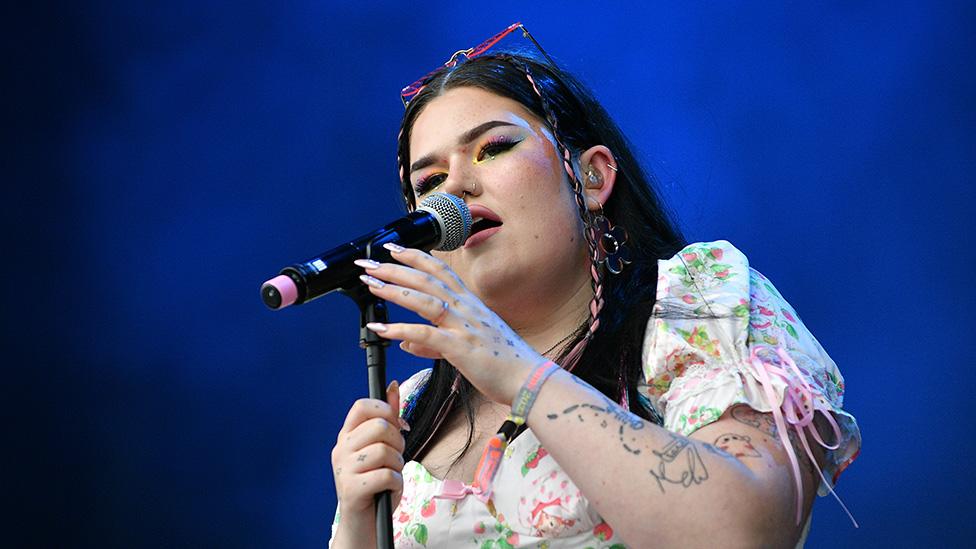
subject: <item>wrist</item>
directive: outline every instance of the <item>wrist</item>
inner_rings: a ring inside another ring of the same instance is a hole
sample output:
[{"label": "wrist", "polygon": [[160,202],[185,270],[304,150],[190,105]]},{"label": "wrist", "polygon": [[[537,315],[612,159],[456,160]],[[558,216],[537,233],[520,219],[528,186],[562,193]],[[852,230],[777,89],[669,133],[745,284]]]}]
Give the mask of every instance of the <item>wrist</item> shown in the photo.
[{"label": "wrist", "polygon": [[[331,545],[330,549],[339,549],[368,546],[375,546],[375,538],[376,528],[375,513],[361,512],[363,513],[350,513],[342,515],[336,529],[336,533]],[[363,515],[368,515],[369,520],[364,520]]]},{"label": "wrist", "polygon": [[535,366],[526,378],[513,399],[510,418],[519,425],[525,422],[537,398],[542,387],[551,376],[562,368],[553,361],[546,359]]}]

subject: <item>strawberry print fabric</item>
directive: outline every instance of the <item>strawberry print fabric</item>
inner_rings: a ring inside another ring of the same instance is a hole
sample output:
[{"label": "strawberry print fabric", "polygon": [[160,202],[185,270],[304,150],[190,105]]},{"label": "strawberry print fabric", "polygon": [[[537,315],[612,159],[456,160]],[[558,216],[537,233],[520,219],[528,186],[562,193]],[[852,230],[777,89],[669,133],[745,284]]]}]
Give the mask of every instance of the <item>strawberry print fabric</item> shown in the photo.
[{"label": "strawberry print fabric", "polygon": [[[760,345],[786,349],[821,400],[834,412],[843,434],[838,449],[827,453],[826,476],[833,479],[856,455],[861,440],[854,418],[841,409],[845,384],[836,366],[804,326],[795,312],[765,277],[750,268],[744,255],[726,241],[691,244],[674,257],[659,262],[656,315],[649,320],[643,350],[645,382],[640,388],[664,419],[665,428],[685,436],[718,419],[731,405],[747,404],[764,413],[783,402],[769,402],[757,379],[744,365],[753,346]],[[529,429],[509,444],[498,470],[492,498],[484,504],[470,493],[470,484],[458,480],[434,478],[419,461],[408,462],[403,469],[404,492],[392,519],[397,548],[455,547],[498,548],[569,548],[618,549],[626,547]],[[409,409],[431,372],[425,369],[401,384],[401,414]],[[773,379],[774,391],[781,399],[788,385]],[[728,448],[747,453],[750,449],[730,439]],[[337,511],[333,532],[340,519]]]}]

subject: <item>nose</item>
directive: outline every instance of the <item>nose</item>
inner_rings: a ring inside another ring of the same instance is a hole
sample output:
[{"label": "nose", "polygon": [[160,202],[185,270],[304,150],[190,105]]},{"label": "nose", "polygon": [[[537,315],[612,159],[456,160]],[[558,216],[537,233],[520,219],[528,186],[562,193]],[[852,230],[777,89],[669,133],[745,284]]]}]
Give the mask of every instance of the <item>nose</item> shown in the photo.
[{"label": "nose", "polygon": [[442,192],[450,193],[460,198],[465,199],[465,195],[475,196],[480,195],[479,186],[476,180],[476,176],[469,161],[464,158],[452,158],[450,164],[447,177],[442,186]]}]

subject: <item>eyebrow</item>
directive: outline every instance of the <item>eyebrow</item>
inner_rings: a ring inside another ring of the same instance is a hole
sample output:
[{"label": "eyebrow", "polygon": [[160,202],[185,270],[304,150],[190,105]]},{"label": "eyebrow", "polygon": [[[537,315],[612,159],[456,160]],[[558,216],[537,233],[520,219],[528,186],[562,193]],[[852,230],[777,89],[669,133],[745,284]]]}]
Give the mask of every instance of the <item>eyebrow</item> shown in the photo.
[{"label": "eyebrow", "polygon": [[[496,127],[503,126],[516,126],[513,123],[499,120],[493,120],[481,124],[465,132],[458,138],[457,145],[465,145],[470,143],[486,132]],[[435,154],[427,154],[410,165],[410,174],[433,164],[437,161]]]}]

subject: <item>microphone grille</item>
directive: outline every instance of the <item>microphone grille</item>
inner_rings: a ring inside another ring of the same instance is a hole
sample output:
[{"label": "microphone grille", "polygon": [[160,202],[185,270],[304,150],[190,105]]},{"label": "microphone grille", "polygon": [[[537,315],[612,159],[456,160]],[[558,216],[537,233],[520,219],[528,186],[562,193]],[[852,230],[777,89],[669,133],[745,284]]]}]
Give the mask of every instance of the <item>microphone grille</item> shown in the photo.
[{"label": "microphone grille", "polygon": [[431,212],[442,224],[442,236],[441,241],[434,249],[442,251],[451,251],[462,246],[470,234],[472,223],[472,217],[468,208],[462,199],[454,195],[445,193],[433,193],[422,201],[417,209]]}]

